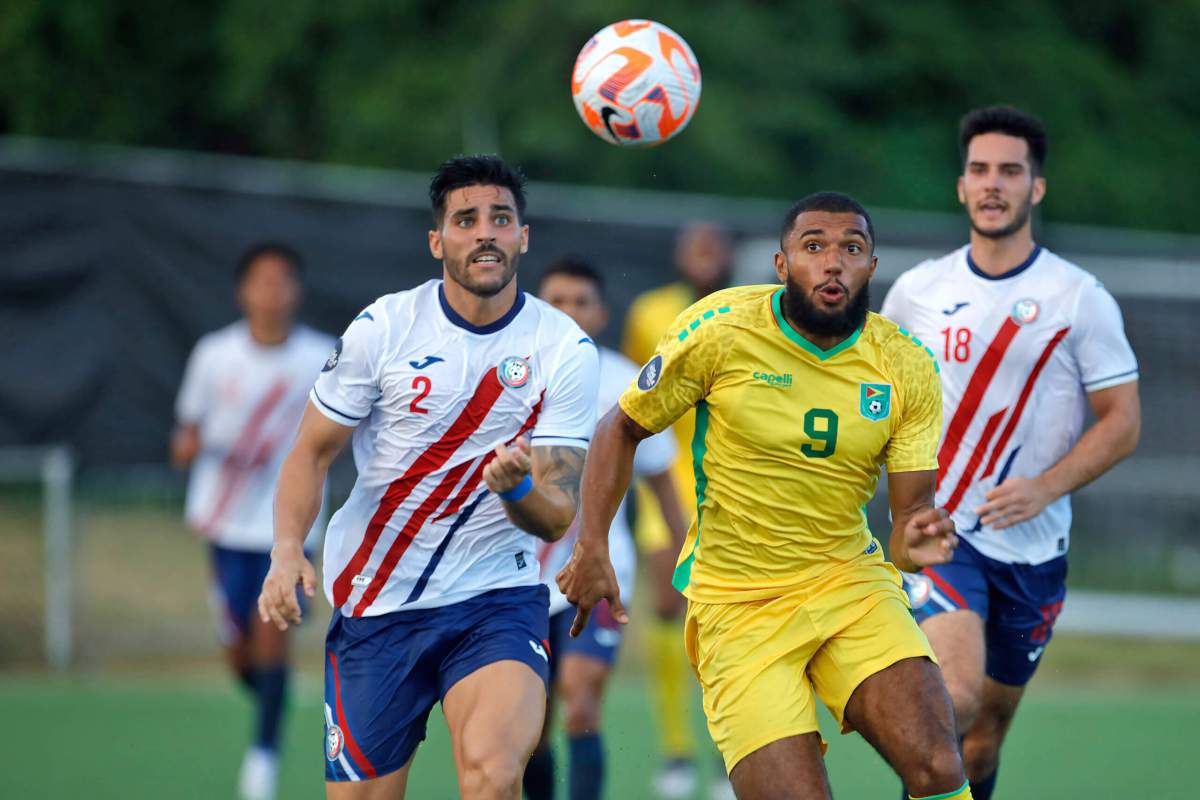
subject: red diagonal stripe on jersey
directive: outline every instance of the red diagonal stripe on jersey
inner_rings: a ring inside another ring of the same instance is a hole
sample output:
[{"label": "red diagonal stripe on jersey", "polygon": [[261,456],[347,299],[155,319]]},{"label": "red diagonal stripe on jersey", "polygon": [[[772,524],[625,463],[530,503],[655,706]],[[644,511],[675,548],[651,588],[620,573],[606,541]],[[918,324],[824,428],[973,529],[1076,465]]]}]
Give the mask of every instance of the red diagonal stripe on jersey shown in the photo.
[{"label": "red diagonal stripe on jersey", "polygon": [[927,575],[947,597],[960,608],[964,609],[968,608],[968,604],[959,592],[950,584],[936,572],[931,568],[922,569],[922,574]]},{"label": "red diagonal stripe on jersey", "polygon": [[[444,511],[436,517],[434,521],[439,521],[458,512],[478,485],[482,478],[482,473],[487,464],[491,462],[495,456],[494,452],[489,452],[481,461]],[[532,429],[535,425],[540,414],[544,398],[544,389],[531,412],[519,430],[507,443],[508,445]]]},{"label": "red diagonal stripe on jersey", "polygon": [[438,485],[409,518],[391,545],[359,601],[353,609],[352,616],[361,616],[379,595],[399,561],[426,521],[448,497],[474,459],[470,459],[459,464],[449,470]]},{"label": "red diagonal stripe on jersey", "polygon": [[947,430],[938,454],[939,473],[938,480],[940,484],[954,459],[964,436],[974,418],[985,393],[1007,349],[1020,327],[1010,316],[1005,321],[983,355],[972,376]]},{"label": "red diagonal stripe on jersey", "polygon": [[332,669],[334,681],[335,711],[338,725],[342,732],[346,749],[352,759],[363,772],[370,778],[378,777],[374,767],[362,751],[351,731],[344,712],[340,689],[340,678],[335,654],[329,650],[328,655]]},{"label": "red diagonal stripe on jersey", "polygon": [[[254,466],[254,451],[260,437],[262,426],[287,393],[288,387],[286,380],[280,379],[269,388],[251,414],[233,446],[221,464],[217,499],[207,520],[199,526],[201,530],[210,533],[239,492],[248,475],[248,469]],[[251,454],[248,459],[245,454]]]},{"label": "red diagonal stripe on jersey", "polygon": [[1069,326],[1056,332],[1047,344],[1038,360],[1035,364],[1020,394],[1012,416],[1003,431],[994,448],[981,478],[986,478],[992,474],[1000,456],[1007,445],[1019,422],[1036,381],[1045,365],[1048,361],[1053,351],[1070,330]]},{"label": "red diagonal stripe on jersey", "polygon": [[1007,407],[992,415],[987,421],[978,444],[972,453],[954,490],[944,506],[947,512],[952,514],[957,507],[973,480],[975,473],[979,467],[995,432],[1008,409]]},{"label": "red diagonal stripe on jersey", "polygon": [[386,524],[399,506],[425,477],[441,467],[467,438],[478,429],[503,390],[494,367],[486,371],[473,395],[447,431],[418,457],[401,477],[392,482],[384,493],[379,505],[368,525],[362,541],[353,556],[334,582],[334,606],[339,608],[345,604],[352,590],[351,579],[362,571],[370,557]]}]

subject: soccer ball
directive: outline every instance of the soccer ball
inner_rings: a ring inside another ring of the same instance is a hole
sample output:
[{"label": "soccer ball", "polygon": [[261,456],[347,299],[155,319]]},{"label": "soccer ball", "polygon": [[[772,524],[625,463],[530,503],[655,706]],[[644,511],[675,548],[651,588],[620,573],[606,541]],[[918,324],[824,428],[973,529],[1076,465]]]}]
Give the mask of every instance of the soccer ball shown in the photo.
[{"label": "soccer ball", "polygon": [[662,24],[648,20],[633,19],[614,23],[597,32],[580,51],[573,70],[571,89],[577,111],[589,129],[609,143],[625,146],[652,146],[667,141],[680,133],[691,120],[700,99],[701,75],[696,58],[684,39]]}]

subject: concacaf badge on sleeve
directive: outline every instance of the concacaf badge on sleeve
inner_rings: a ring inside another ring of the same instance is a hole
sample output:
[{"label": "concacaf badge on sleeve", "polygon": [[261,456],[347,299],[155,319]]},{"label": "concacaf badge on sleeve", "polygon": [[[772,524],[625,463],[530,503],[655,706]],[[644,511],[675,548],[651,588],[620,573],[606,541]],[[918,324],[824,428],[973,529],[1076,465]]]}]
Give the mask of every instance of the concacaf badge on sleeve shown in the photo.
[{"label": "concacaf badge on sleeve", "polygon": [[657,384],[661,376],[663,363],[663,356],[660,354],[656,354],[645,365],[639,374],[637,381],[638,388],[644,391],[648,391],[654,388]]}]

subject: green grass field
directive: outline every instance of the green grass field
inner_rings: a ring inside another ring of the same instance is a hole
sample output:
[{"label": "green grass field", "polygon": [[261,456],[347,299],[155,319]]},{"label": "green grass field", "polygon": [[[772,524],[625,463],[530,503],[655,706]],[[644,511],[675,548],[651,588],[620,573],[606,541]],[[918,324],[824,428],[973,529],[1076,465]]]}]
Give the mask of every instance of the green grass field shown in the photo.
[{"label": "green grass field", "polygon": [[[218,673],[202,673],[58,680],[41,677],[6,677],[0,685],[0,707],[5,710],[0,746],[7,767],[0,796],[18,798],[233,798],[234,778],[250,724],[250,706]],[[1096,687],[1035,687],[1016,721],[996,798],[1180,798],[1196,796],[1188,777],[1200,727],[1200,690]],[[610,772],[608,798],[650,798],[647,782],[656,760],[643,684],[625,675],[615,683],[607,709]],[[323,797],[321,689],[316,676],[306,675],[295,686],[282,772],[281,799]],[[837,736],[828,723],[825,732],[831,743],[827,761],[837,798],[896,798],[898,785],[886,766],[858,736]],[[436,712],[411,774],[410,798],[451,798],[456,796],[451,756],[443,722]]]},{"label": "green grass field", "polygon": [[[4,720],[0,728],[0,798],[197,798],[221,800],[234,797],[235,774],[250,731],[251,707],[221,670],[207,603],[207,558],[203,544],[184,532],[172,503],[138,508],[88,507],[76,550],[77,675],[54,679],[41,672],[41,538],[36,502],[0,494],[0,704]],[[996,798],[1181,798],[1198,796],[1190,780],[1191,757],[1200,738],[1200,643],[1169,643],[1056,636],[1012,731]],[[625,800],[651,798],[648,783],[658,758],[645,686],[641,626],[650,594],[643,585],[634,601],[634,619],[606,708],[610,770],[607,797]],[[323,797],[323,727],[320,643],[330,610],[319,600],[294,645],[299,662],[283,762],[281,800]],[[896,799],[899,781],[859,737],[837,735],[826,717],[829,768],[836,797]],[[457,795],[444,723],[436,711],[410,780],[410,798],[451,798]],[[707,742],[696,704],[696,737]],[[709,772],[716,769],[716,753],[709,749]]]}]

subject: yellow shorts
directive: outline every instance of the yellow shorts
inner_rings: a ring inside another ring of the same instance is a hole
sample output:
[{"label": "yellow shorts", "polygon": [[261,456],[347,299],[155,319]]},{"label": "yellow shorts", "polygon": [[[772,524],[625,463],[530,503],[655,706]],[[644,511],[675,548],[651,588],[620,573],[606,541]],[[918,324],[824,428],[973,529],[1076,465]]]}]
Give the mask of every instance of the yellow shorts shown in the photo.
[{"label": "yellow shorts", "polygon": [[924,656],[936,662],[931,646],[913,618],[896,570],[889,563],[874,561],[852,565],[816,592],[810,589],[763,601],[716,604],[690,602],[685,625],[686,650],[703,689],[703,704],[711,736],[722,753],[728,771],[751,752],[782,738],[818,731],[814,691],[848,733],[851,729],[843,715],[853,691],[868,677],[905,658]]}]

